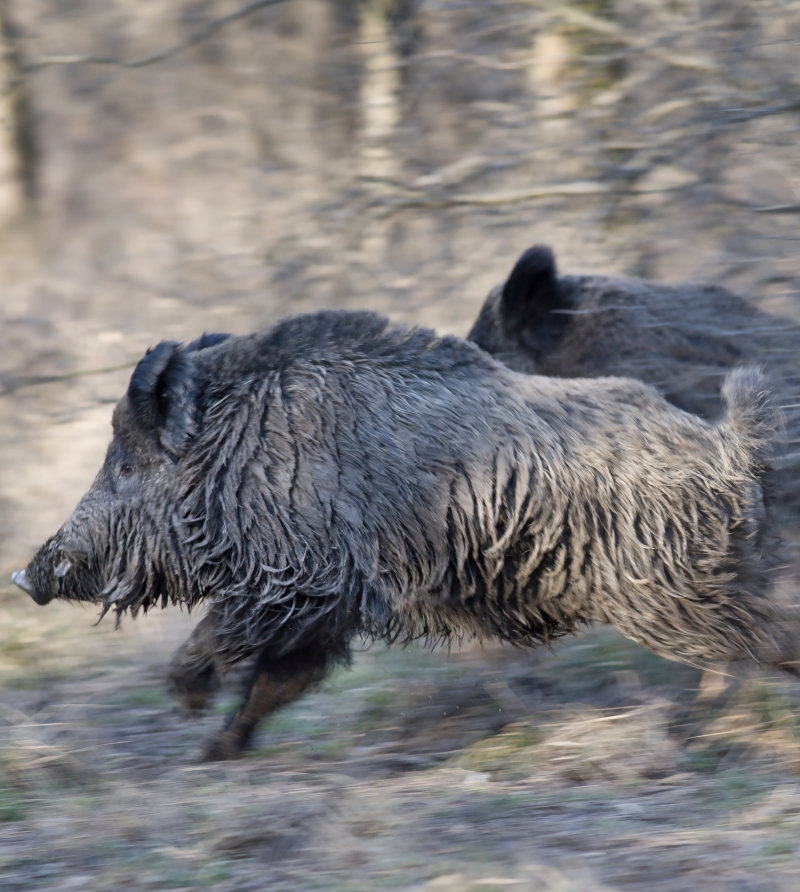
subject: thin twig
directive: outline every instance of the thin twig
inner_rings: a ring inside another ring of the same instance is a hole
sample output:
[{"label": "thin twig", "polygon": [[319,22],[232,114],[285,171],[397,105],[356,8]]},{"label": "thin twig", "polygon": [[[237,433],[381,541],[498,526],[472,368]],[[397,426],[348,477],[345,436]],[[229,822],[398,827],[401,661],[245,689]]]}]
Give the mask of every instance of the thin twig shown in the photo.
[{"label": "thin twig", "polygon": [[411,56],[406,59],[400,60],[387,67],[392,69],[415,66],[422,62],[445,60],[453,60],[467,62],[483,68],[501,71],[514,71],[529,68],[535,60],[534,55],[510,62],[504,62],[487,55],[483,55],[452,50],[438,50]]},{"label": "thin twig", "polygon": [[765,117],[800,111],[800,100],[796,100],[782,105],[760,107],[749,109],[739,109],[728,111],[724,124],[735,123],[740,123]]},{"label": "thin twig", "polygon": [[136,58],[126,59],[88,54],[80,54],[45,56],[25,64],[20,68],[21,74],[30,74],[48,67],[83,64],[89,64],[127,68],[139,68],[158,63],[183,52],[206,40],[228,25],[241,20],[263,9],[286,2],[288,0],[255,0],[238,10],[226,15],[209,21],[184,40],[161,50]]},{"label": "thin twig", "polygon": [[138,360],[101,368],[80,371],[58,375],[50,375],[34,376],[12,379],[0,385],[0,397],[5,396],[24,388],[34,386],[61,382],[89,376],[104,374],[134,367]]},{"label": "thin twig", "polygon": [[437,209],[455,206],[491,206],[511,204],[539,198],[595,195],[608,193],[612,190],[609,184],[596,181],[575,181],[558,184],[537,186],[506,192],[453,194],[455,195],[409,194],[392,202],[391,209],[408,208],[424,208]]},{"label": "thin twig", "polygon": [[796,203],[792,204],[787,204],[753,208],[755,213],[768,214],[795,214],[800,213],[800,204]]},{"label": "thin twig", "polygon": [[653,46],[646,41],[626,31],[618,24],[553,0],[524,0],[529,5],[552,12],[575,26],[603,35],[631,48],[645,53],[670,66],[710,73],[720,72],[720,65],[715,62],[698,57],[690,56]]}]

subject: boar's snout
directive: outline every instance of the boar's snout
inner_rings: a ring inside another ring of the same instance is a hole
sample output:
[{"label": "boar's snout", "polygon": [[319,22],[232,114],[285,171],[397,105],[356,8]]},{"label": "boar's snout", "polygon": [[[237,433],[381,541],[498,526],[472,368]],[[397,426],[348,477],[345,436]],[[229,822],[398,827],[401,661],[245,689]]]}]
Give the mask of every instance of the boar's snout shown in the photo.
[{"label": "boar's snout", "polygon": [[63,538],[60,534],[47,541],[40,549],[25,569],[12,574],[11,581],[30,596],[38,605],[46,605],[55,598],[75,599],[71,595],[76,583],[74,562],[79,555],[72,547],[69,554],[63,549]]},{"label": "boar's snout", "polygon": [[52,594],[39,592],[37,590],[29,578],[26,570],[12,572],[11,582],[16,585],[30,596],[38,605],[45,605],[52,600]]}]

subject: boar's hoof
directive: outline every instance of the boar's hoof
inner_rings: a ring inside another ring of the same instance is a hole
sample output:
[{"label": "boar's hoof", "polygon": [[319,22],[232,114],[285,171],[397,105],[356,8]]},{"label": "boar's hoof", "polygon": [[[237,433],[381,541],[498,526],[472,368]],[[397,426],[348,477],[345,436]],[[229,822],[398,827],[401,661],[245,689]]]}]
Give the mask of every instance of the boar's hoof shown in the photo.
[{"label": "boar's hoof", "polygon": [[223,731],[210,739],[202,749],[197,762],[203,763],[224,761],[236,759],[242,757],[246,748],[235,736]]},{"label": "boar's hoof", "polygon": [[190,715],[197,716],[203,713],[219,688],[220,683],[219,677],[213,666],[207,666],[201,671],[196,672],[188,671],[186,666],[172,664],[169,675],[169,684],[170,692]]}]

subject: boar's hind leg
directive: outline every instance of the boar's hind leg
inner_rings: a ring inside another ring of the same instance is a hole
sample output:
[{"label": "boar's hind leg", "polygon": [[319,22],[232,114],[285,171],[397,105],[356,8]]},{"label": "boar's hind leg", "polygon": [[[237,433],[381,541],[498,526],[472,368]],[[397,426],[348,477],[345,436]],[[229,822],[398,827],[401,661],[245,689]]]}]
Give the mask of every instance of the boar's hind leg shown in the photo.
[{"label": "boar's hind leg", "polygon": [[266,716],[297,699],[311,685],[322,680],[332,665],[346,658],[346,653],[339,649],[327,650],[320,644],[297,650],[278,658],[273,657],[265,650],[260,654],[244,701],[228,720],[224,728],[209,741],[202,754],[202,761],[218,761],[236,757],[246,748],[257,725]]}]

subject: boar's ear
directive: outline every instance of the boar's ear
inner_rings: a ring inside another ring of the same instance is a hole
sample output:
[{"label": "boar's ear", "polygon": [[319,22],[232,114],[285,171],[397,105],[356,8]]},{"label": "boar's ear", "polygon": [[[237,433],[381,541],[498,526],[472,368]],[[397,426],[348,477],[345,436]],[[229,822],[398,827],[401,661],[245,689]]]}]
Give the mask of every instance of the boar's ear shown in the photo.
[{"label": "boar's ear", "polygon": [[194,340],[187,345],[184,350],[185,353],[190,353],[206,349],[217,345],[228,339],[232,335],[225,333],[204,333],[200,337]]},{"label": "boar's ear", "polygon": [[560,306],[560,298],[554,258],[551,250],[544,246],[534,246],[526,251],[516,263],[503,288],[500,307],[502,320],[507,331],[516,332],[524,328],[534,327],[546,313]]},{"label": "boar's ear", "polygon": [[131,378],[127,395],[134,416],[140,425],[158,436],[165,449],[179,455],[188,440],[196,431],[196,411],[194,371],[192,362],[180,345],[174,342],[163,342],[150,350],[138,364]]}]

